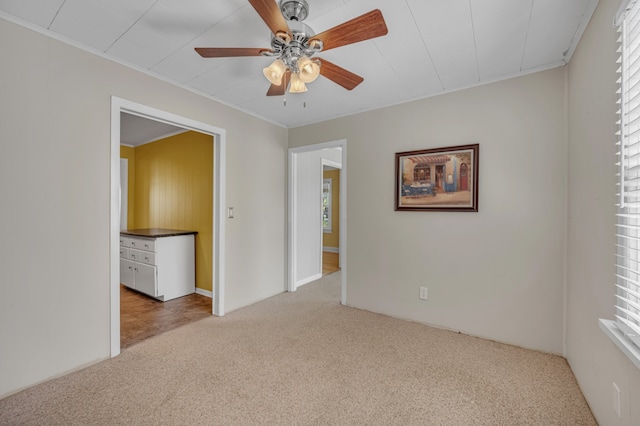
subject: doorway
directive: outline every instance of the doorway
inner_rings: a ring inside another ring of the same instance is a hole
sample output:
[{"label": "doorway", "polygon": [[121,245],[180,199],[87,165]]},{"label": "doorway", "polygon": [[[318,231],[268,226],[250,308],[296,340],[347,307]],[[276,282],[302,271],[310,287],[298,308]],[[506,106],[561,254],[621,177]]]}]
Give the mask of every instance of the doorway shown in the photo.
[{"label": "doorway", "polygon": [[466,163],[462,163],[460,167],[460,191],[467,191],[469,190],[468,177],[468,166]]},{"label": "doorway", "polygon": [[322,253],[322,262],[321,267],[323,276],[336,272],[340,269],[339,253],[340,253],[339,237],[340,233],[340,202],[339,198],[340,192],[340,181],[342,165],[341,161],[335,162],[323,157],[322,161],[322,245],[321,249]]},{"label": "doorway", "polygon": [[439,193],[444,191],[443,182],[445,167],[444,165],[437,165],[435,166],[436,170],[436,186],[437,190]]},{"label": "doorway", "polygon": [[[213,281],[212,277],[213,201],[213,136],[122,112],[121,117],[121,186],[121,230],[128,230],[158,228],[198,232],[193,235],[195,248],[191,265],[197,285],[193,294],[183,294],[178,298],[158,300],[144,293],[142,286],[133,286],[136,276],[143,277],[145,272],[152,277],[156,271],[153,266],[131,264],[129,257],[132,253],[127,248],[123,249],[125,260],[121,259],[120,326],[120,339],[121,349],[127,348],[151,337],[212,315]],[[166,272],[168,265],[164,264],[157,267]],[[155,290],[152,284],[147,290]],[[131,179],[126,178],[129,170]]]},{"label": "doorway", "polygon": [[[293,292],[300,286],[322,276],[322,225],[320,204],[322,196],[322,151],[339,150],[339,159],[330,161],[337,161],[341,170],[339,202],[340,233],[339,240],[339,257],[341,288],[341,303],[346,305],[347,243],[346,199],[347,195],[347,140],[339,140],[330,142],[289,149],[289,173],[288,196],[289,200],[288,245],[288,291]],[[304,185],[311,185],[312,190],[306,191]],[[317,185],[313,179],[318,179]],[[310,169],[311,173],[304,173]]]},{"label": "doorway", "polygon": [[214,143],[213,152],[214,169],[213,182],[213,233],[214,237],[212,241],[213,265],[213,298],[212,311],[214,315],[224,316],[224,286],[225,282],[224,259],[224,252],[220,249],[224,247],[225,237],[225,229],[223,225],[225,199],[226,131],[222,129],[184,117],[112,96],[111,109],[111,156],[110,245],[110,313],[111,335],[110,344],[112,358],[120,353],[120,270],[119,266],[120,196],[120,121],[121,113],[125,113],[213,136]]}]

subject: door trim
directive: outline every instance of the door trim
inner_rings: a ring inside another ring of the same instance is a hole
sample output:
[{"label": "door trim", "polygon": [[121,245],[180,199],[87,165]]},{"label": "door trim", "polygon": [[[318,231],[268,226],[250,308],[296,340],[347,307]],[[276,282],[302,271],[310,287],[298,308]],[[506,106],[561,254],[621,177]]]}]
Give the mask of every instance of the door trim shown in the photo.
[{"label": "door trim", "polygon": [[213,253],[213,278],[214,296],[212,309],[213,315],[224,316],[225,278],[225,229],[224,225],[226,198],[225,190],[226,186],[226,130],[171,113],[113,96],[111,100],[110,188],[110,243],[109,247],[110,263],[110,347],[111,358],[117,356],[120,352],[120,299],[119,276],[119,239],[120,227],[119,222],[120,150],[120,113],[124,112],[130,114],[173,125],[213,136],[214,147],[213,152],[214,169],[213,178],[213,228],[214,236],[212,245]]},{"label": "door trim", "polygon": [[119,198],[120,208],[119,206],[120,214],[120,230],[127,229],[128,217],[128,158],[120,158],[120,184],[119,189],[120,193]]}]

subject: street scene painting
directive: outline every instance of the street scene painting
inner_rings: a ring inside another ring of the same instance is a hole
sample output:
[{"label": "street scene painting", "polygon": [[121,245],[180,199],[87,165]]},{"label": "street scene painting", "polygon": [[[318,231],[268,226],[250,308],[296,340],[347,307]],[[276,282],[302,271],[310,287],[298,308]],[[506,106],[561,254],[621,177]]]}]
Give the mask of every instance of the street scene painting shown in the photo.
[{"label": "street scene painting", "polygon": [[479,144],[469,145],[396,153],[396,174],[395,211],[427,211],[432,210],[478,212],[478,164]]}]

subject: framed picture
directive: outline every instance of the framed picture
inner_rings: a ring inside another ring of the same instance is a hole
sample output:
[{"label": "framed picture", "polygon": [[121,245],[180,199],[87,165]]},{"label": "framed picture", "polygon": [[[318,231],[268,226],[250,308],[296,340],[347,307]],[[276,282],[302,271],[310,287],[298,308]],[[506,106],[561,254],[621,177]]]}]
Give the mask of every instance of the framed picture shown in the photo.
[{"label": "framed picture", "polygon": [[479,144],[467,145],[396,153],[395,158],[396,183],[395,190],[395,211],[455,211],[478,212],[478,166]]}]

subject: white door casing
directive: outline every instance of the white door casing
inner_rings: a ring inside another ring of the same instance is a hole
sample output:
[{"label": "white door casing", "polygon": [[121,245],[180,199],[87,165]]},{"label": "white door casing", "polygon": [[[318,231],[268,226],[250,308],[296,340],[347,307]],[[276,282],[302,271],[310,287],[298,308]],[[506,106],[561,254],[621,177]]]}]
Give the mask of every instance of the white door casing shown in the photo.
[{"label": "white door casing", "polygon": [[117,356],[120,352],[120,268],[119,243],[120,221],[120,116],[122,112],[153,120],[162,122],[213,136],[214,144],[213,202],[214,206],[213,223],[213,278],[214,296],[212,310],[214,315],[224,316],[225,264],[225,230],[224,221],[226,217],[225,207],[226,203],[225,189],[226,185],[226,130],[171,113],[112,96],[111,101],[111,147],[110,152],[111,162],[110,229],[110,319],[111,328],[110,339],[111,357]]},{"label": "white door casing", "polygon": [[120,230],[126,230],[128,226],[128,159],[120,158],[120,180],[119,189],[120,195],[119,194],[120,209]]}]

